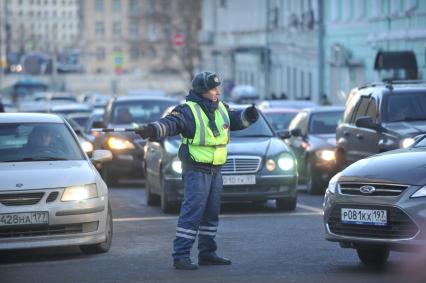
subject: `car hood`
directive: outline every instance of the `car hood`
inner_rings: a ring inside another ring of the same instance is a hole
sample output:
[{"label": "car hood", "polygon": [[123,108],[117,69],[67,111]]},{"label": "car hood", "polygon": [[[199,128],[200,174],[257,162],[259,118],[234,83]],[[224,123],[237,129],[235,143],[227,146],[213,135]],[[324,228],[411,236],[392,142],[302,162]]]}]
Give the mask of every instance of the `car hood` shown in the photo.
[{"label": "car hood", "polygon": [[318,148],[327,149],[332,149],[336,147],[336,135],[337,134],[334,133],[330,134],[324,134],[310,135],[309,138],[309,143],[310,143],[312,148],[320,149]]},{"label": "car hood", "polygon": [[426,149],[407,148],[409,149],[400,149],[373,156],[356,162],[348,167],[343,171],[339,181],[352,181],[356,182],[363,181],[394,183],[413,185],[426,185]]},{"label": "car hood", "polygon": [[52,161],[30,162],[0,163],[0,190],[12,191],[13,190],[28,190],[44,188],[55,188],[94,183],[96,182],[95,174],[92,170],[92,168],[86,160],[80,161]]},{"label": "car hood", "polygon": [[[264,156],[266,155],[271,156],[275,155],[284,151],[289,151],[288,148],[284,142],[278,138],[274,137],[233,137],[230,142],[227,146],[228,151],[228,155],[249,155]],[[166,149],[168,152],[177,154],[178,148],[180,144],[180,139],[168,139],[167,142]]]},{"label": "car hood", "polygon": [[401,136],[415,136],[424,133],[426,133],[426,125],[425,121],[412,121],[410,122],[396,122],[388,123],[384,124],[384,127],[389,130],[389,131]]}]

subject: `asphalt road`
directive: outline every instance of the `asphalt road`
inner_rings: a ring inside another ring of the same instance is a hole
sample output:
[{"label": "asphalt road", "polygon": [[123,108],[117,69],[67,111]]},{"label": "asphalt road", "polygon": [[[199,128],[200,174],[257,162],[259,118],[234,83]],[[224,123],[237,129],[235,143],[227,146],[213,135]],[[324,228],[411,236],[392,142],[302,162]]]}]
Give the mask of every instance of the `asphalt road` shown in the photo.
[{"label": "asphalt road", "polygon": [[[222,206],[222,213],[217,239],[219,248],[218,254],[230,258],[234,263],[230,266],[214,266],[202,267],[195,271],[180,271],[173,269],[171,255],[177,215],[164,215],[158,207],[146,207],[143,185],[132,183],[111,190],[114,219],[114,236],[112,249],[105,254],[87,256],[81,253],[78,248],[44,249],[0,252],[0,282],[50,282],[55,283],[78,282],[216,282],[349,282],[426,282],[426,272],[423,266],[426,262],[425,254],[392,253],[388,265],[381,269],[366,267],[360,263],[354,250],[340,248],[338,244],[325,241],[321,213],[322,197],[308,195],[300,187],[298,208],[293,212],[276,212],[272,201],[262,205],[240,204],[226,204]],[[193,249],[193,259],[196,259],[196,250]]]}]

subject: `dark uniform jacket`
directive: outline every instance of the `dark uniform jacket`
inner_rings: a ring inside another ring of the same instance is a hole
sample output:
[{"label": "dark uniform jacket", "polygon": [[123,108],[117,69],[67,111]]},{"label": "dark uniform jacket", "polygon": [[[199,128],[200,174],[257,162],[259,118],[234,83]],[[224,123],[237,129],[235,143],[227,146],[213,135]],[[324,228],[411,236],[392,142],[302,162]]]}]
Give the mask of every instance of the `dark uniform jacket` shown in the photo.
[{"label": "dark uniform jacket", "polygon": [[[189,106],[185,104],[181,104],[174,108],[172,112],[163,118],[149,125],[155,128],[155,138],[162,138],[168,136],[172,136],[180,134],[184,137],[189,139],[193,139],[195,134],[195,119]],[[190,155],[188,145],[182,143],[179,149],[179,157],[182,162],[183,167],[183,171],[190,170],[200,171],[206,173],[213,173],[220,170],[221,166],[195,162]],[[191,90],[185,100],[195,102],[200,105],[210,121],[214,120],[214,113],[218,106],[218,102],[211,101],[205,98]],[[250,123],[246,116],[245,110],[237,111],[230,109],[228,105],[224,103],[230,119],[230,130],[240,130],[248,127]]]}]

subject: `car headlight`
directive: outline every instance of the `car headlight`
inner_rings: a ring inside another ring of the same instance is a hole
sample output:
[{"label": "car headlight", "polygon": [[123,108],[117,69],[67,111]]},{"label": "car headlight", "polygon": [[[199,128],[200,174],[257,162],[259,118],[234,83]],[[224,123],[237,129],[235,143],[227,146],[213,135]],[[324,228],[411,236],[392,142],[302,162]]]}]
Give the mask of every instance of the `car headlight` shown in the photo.
[{"label": "car headlight", "polygon": [[265,165],[267,170],[271,172],[272,171],[274,171],[276,167],[276,163],[273,159],[269,159],[269,161],[268,159]]},{"label": "car headlight", "polygon": [[108,140],[108,146],[112,149],[122,150],[123,149],[134,149],[134,146],[130,141],[123,139],[115,137],[110,137]]},{"label": "car headlight", "polygon": [[315,151],[316,156],[320,159],[326,161],[330,161],[335,160],[335,152],[332,150],[321,150],[316,152]]},{"label": "car headlight", "polygon": [[295,162],[292,156],[288,154],[282,154],[278,159],[278,165],[280,168],[281,169],[285,171],[288,171],[294,168],[295,164]]},{"label": "car headlight", "polygon": [[413,138],[406,138],[402,140],[400,144],[402,148],[406,148],[411,146],[411,145],[415,143],[415,139]]},{"label": "car headlight", "polygon": [[172,170],[176,173],[181,174],[182,172],[182,162],[178,159],[176,158],[172,161],[171,166]]},{"label": "car headlight", "polygon": [[83,150],[87,153],[92,152],[94,148],[91,142],[84,140],[83,139],[80,143]]},{"label": "car headlight", "polygon": [[73,186],[65,188],[64,192],[62,196],[61,201],[65,202],[70,201],[78,201],[92,198],[96,198],[98,195],[96,184],[87,184],[89,185]]},{"label": "car headlight", "polygon": [[333,194],[337,193],[336,192],[336,189],[338,184],[338,180],[341,174],[341,172],[339,172],[330,179],[327,189],[327,191]]},{"label": "car headlight", "polygon": [[414,193],[411,196],[411,198],[426,197],[426,186],[423,186],[423,187],[419,189]]}]

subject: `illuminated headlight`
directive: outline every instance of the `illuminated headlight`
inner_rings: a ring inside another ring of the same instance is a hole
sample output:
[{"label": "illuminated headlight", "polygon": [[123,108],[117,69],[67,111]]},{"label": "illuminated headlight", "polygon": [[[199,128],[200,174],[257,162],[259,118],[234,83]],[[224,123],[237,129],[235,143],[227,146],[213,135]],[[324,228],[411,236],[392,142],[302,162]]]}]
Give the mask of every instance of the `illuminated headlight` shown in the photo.
[{"label": "illuminated headlight", "polygon": [[83,139],[80,143],[83,150],[87,153],[92,152],[94,148],[91,142],[84,140]]},{"label": "illuminated headlight", "polygon": [[426,197],[426,186],[424,186],[418,190],[413,194],[412,193],[411,198]]},{"label": "illuminated headlight", "polygon": [[115,137],[110,137],[108,140],[108,146],[112,149],[120,150],[125,149],[134,149],[134,146],[130,141],[123,139]]},{"label": "illuminated headlight", "polygon": [[336,189],[338,184],[338,180],[341,174],[341,172],[338,173],[332,177],[330,181],[329,182],[327,189],[327,191],[333,194],[334,194],[336,193]]},{"label": "illuminated headlight", "polygon": [[332,150],[320,150],[315,153],[317,157],[321,159],[322,160],[326,161],[330,161],[335,160],[335,152]]},{"label": "illuminated headlight", "polygon": [[98,195],[96,184],[87,184],[89,185],[75,186],[65,188],[64,192],[62,196],[61,201],[65,202],[70,201],[78,201],[92,198],[96,198]]},{"label": "illuminated headlight", "polygon": [[406,138],[402,140],[401,143],[400,142],[402,148],[406,148],[411,146],[415,142],[414,138]]},{"label": "illuminated headlight", "polygon": [[295,166],[295,162],[292,156],[288,154],[283,154],[279,157],[278,161],[278,165],[280,168],[281,169],[285,171],[291,170]]},{"label": "illuminated headlight", "polygon": [[182,173],[182,165],[181,161],[176,158],[172,161],[172,162],[171,166],[174,172],[180,174]]},{"label": "illuminated headlight", "polygon": [[276,167],[276,163],[273,159],[269,159],[268,161],[267,159],[266,166],[265,164],[267,170],[270,171],[274,171]]}]

